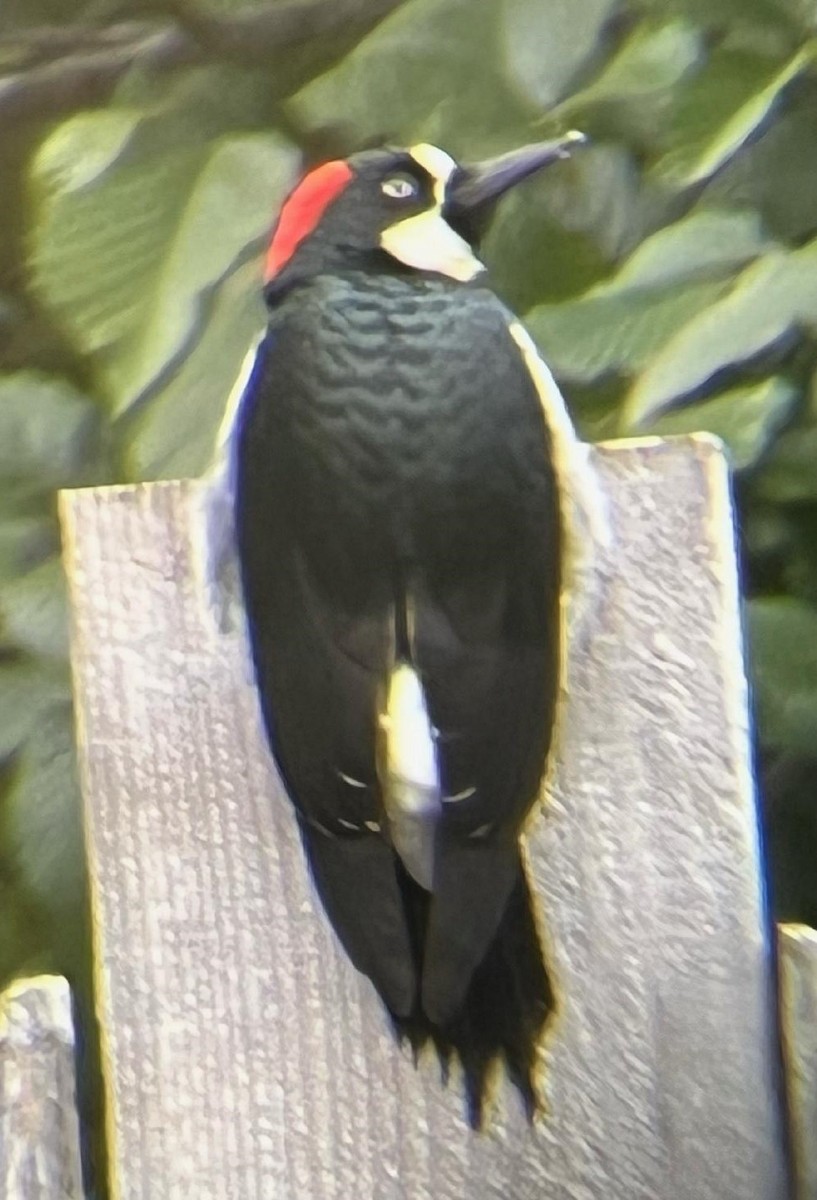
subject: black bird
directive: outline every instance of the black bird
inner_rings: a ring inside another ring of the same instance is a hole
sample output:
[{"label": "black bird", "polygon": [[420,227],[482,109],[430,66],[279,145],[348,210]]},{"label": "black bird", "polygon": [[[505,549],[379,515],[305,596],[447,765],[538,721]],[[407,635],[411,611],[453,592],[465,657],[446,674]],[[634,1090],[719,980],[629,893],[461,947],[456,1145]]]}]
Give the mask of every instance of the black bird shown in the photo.
[{"label": "black bird", "polygon": [[265,297],[270,320],[241,400],[233,462],[238,553],[254,667],[270,744],[297,813],[314,880],[335,930],[356,967],[372,980],[399,1030],[417,1045],[431,1036],[445,1058],[454,1051],[464,1062],[473,1122],[477,1123],[488,1066],[502,1056],[530,1111],[536,1106],[535,1051],[552,1004],[519,849],[523,824],[539,793],[553,730],[560,676],[562,562],[565,554],[565,489],[576,444],[558,392],[526,333],[492,291],[474,248],[492,204],[508,188],[566,153],[582,136],[570,133],[562,141],[531,145],[478,166],[461,166],[432,145],[368,151],[318,167],[306,176],[285,201],[266,256]]}]

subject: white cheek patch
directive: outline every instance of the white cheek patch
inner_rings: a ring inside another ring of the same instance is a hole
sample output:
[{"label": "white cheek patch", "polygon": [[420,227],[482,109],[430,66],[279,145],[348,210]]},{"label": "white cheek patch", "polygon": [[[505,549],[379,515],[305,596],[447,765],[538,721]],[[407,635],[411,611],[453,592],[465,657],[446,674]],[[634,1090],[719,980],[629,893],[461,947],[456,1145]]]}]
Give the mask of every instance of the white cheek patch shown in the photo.
[{"label": "white cheek patch", "polygon": [[468,243],[451,228],[443,218],[439,208],[435,208],[406,219],[384,230],[381,236],[381,247],[403,264],[418,270],[440,273],[460,282],[467,282],[473,279],[485,269],[483,264],[477,259]]},{"label": "white cheek patch", "polygon": [[381,247],[403,264],[421,271],[429,271],[445,275],[459,282],[469,282],[486,269],[474,254],[471,246],[450,227],[442,215],[447,185],[457,166],[453,158],[444,151],[426,142],[411,147],[409,154],[433,179],[434,208],[406,219],[385,230],[381,236]]}]

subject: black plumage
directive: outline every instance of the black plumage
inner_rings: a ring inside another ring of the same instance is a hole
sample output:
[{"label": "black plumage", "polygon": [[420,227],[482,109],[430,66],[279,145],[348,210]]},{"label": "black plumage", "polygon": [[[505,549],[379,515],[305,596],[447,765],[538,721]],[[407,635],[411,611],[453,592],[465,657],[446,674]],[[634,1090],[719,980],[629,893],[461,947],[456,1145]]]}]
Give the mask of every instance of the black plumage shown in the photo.
[{"label": "black plumage", "polygon": [[[520,860],[520,828],[537,795],[549,747],[559,683],[561,518],[552,449],[540,398],[509,327],[512,317],[480,276],[468,283],[406,268],[379,251],[320,255],[321,237],[301,252],[301,268],[288,285],[269,288],[269,325],[243,406],[237,442],[236,528],[249,631],[263,713],[273,752],[296,808],[316,885],[339,937],[355,965],[373,980],[400,1031],[416,1045],[431,1035],[444,1057],[453,1050],[465,1063],[473,1119],[477,1122],[488,1065],[502,1054],[530,1109],[534,1104],[533,1068],[536,1049],[552,1000]],[[429,895],[407,874],[391,845],[384,819],[378,724],[390,673],[397,661],[408,661],[419,675],[436,736],[443,800],[436,836],[433,892]]]}]

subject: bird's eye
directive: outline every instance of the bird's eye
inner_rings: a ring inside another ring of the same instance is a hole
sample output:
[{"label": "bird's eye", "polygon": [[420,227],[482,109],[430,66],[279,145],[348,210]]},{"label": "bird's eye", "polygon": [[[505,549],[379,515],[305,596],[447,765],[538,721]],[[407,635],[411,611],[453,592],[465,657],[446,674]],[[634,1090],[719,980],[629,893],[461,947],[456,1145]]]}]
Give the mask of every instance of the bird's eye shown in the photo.
[{"label": "bird's eye", "polygon": [[392,198],[403,200],[414,198],[418,193],[418,183],[408,175],[394,175],[385,180],[381,185],[381,189],[384,194]]}]

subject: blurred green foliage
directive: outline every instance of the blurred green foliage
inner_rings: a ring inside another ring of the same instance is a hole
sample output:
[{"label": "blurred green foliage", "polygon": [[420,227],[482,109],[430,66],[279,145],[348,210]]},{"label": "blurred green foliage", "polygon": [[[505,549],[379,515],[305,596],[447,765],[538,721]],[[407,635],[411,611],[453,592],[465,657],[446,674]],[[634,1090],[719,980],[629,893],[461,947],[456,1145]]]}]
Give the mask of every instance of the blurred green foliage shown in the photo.
[{"label": "blurred green foliage", "polygon": [[[761,748],[766,763],[817,757],[817,96],[815,13],[811,0],[330,0],[172,0],[116,7],[105,0],[6,0],[0,23],[0,593],[0,980],[22,970],[57,969],[76,979],[86,958],[78,789],[72,745],[65,603],[58,561],[55,488],[197,474],[204,469],[226,394],[262,318],[258,261],[274,212],[304,163],[383,140],[436,142],[463,159],[483,156],[575,126],[592,135],[591,147],[512,194],[501,209],[483,249],[498,289],[527,322],[555,371],[586,438],[710,429],[726,440],[735,465]],[[798,772],[781,802],[798,808],[798,844],[815,833],[814,769]],[[803,879],[780,886],[787,913],[817,922],[817,900]],[[789,860],[778,820],[773,841],[783,875]]]}]

